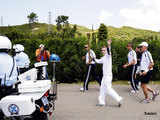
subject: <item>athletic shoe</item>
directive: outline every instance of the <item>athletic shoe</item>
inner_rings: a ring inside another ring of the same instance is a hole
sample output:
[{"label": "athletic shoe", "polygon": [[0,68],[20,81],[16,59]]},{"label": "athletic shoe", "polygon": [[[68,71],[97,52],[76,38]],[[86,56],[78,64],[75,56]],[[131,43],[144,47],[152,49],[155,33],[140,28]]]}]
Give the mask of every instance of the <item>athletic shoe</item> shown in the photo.
[{"label": "athletic shoe", "polygon": [[123,102],[123,97],[118,103],[118,107],[121,107]]},{"label": "athletic shoe", "polygon": [[145,99],[140,102],[142,103],[147,103],[145,104],[150,103],[150,99]]},{"label": "athletic shoe", "polygon": [[84,88],[83,87],[79,89],[81,90],[79,91],[84,92]]},{"label": "athletic shoe", "polygon": [[104,104],[99,104],[101,103],[95,105],[101,107],[104,106],[106,105]]},{"label": "athletic shoe", "polygon": [[153,100],[154,102],[155,98],[159,95],[159,92],[157,92],[153,93],[152,101]]},{"label": "athletic shoe", "polygon": [[134,91],[137,93],[139,93],[139,90]]},{"label": "athletic shoe", "polygon": [[134,90],[129,91],[132,93],[136,93],[136,91]]}]

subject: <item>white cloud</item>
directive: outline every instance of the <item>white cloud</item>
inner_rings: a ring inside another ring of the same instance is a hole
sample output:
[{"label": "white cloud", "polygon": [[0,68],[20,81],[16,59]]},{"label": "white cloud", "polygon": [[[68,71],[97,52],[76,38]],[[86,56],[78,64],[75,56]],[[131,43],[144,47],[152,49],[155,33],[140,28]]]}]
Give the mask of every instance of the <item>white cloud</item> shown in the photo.
[{"label": "white cloud", "polygon": [[100,23],[107,23],[108,19],[113,16],[113,14],[105,10],[102,10],[100,13],[99,18],[98,16],[99,22]]},{"label": "white cloud", "polygon": [[125,21],[124,21],[125,23],[124,24],[126,25],[135,27],[140,28],[149,29],[153,30],[158,31],[160,30],[160,1],[158,0],[139,0],[137,4],[140,6],[137,8],[125,8],[120,10],[120,16],[124,17]]}]

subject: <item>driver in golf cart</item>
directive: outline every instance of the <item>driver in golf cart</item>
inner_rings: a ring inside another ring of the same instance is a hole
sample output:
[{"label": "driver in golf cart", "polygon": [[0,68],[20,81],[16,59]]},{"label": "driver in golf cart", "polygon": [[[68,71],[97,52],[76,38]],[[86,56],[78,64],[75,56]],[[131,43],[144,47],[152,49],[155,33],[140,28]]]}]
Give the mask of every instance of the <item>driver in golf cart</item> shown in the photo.
[{"label": "driver in golf cart", "polygon": [[16,63],[12,56],[9,55],[9,51],[10,51],[12,47],[12,43],[11,42],[7,37],[1,36],[0,37],[0,99],[5,96],[9,94],[14,90],[16,89],[13,89],[14,84],[18,81],[17,80],[18,75]]}]

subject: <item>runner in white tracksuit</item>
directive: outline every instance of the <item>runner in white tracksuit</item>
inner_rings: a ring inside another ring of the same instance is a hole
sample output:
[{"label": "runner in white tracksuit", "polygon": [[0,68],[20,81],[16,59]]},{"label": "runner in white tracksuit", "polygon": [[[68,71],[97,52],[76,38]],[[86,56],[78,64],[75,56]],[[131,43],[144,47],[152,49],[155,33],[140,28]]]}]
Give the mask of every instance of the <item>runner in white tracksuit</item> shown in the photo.
[{"label": "runner in white tracksuit", "polygon": [[100,59],[95,59],[96,63],[104,64],[103,65],[103,76],[100,89],[100,94],[98,100],[99,100],[99,104],[97,105],[101,106],[105,105],[105,100],[106,94],[110,95],[112,97],[119,103],[119,108],[121,105],[122,97],[118,95],[114,89],[112,87],[112,58],[111,54],[110,49],[111,40],[108,40],[108,48],[104,47],[101,49],[103,50],[101,50],[104,56]]}]

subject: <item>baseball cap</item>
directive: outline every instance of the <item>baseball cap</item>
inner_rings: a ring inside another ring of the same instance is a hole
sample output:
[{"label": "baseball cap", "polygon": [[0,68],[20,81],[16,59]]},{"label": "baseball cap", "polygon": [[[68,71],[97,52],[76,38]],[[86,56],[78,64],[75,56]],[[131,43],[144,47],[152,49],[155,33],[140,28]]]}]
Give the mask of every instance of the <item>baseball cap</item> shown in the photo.
[{"label": "baseball cap", "polygon": [[141,42],[143,43],[139,44],[139,46],[143,46],[148,47],[148,43],[146,42]]}]

